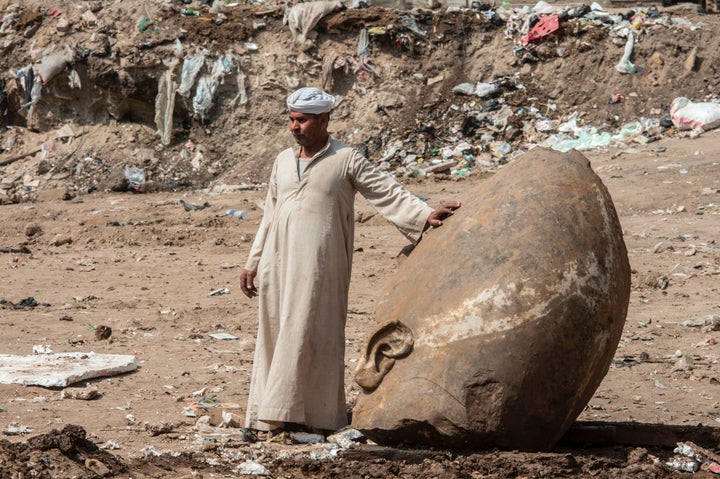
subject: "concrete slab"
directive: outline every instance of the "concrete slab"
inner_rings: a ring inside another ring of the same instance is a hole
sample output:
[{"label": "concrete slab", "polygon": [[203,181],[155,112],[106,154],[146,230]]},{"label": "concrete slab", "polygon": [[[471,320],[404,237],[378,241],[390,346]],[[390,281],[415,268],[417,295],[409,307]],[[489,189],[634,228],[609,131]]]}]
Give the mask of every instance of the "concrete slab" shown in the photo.
[{"label": "concrete slab", "polygon": [[67,386],[88,379],[115,375],[136,370],[137,366],[134,355],[97,354],[93,352],[71,352],[67,353],[42,354],[25,356],[19,355],[0,354],[0,384],[17,384],[29,386],[33,385],[51,388]]}]

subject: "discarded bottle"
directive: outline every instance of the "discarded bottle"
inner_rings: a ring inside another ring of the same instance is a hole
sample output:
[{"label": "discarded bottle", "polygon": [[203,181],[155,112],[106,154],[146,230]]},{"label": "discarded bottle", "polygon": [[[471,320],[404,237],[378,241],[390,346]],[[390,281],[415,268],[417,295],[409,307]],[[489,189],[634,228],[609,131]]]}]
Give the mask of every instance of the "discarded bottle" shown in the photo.
[{"label": "discarded bottle", "polygon": [[191,9],[185,9],[181,12],[186,16],[199,16],[199,12],[195,10]]},{"label": "discarded bottle", "polygon": [[235,210],[231,209],[226,211],[226,214],[229,216],[242,218],[240,219],[244,220],[244,221],[248,219],[247,211],[243,210]]}]

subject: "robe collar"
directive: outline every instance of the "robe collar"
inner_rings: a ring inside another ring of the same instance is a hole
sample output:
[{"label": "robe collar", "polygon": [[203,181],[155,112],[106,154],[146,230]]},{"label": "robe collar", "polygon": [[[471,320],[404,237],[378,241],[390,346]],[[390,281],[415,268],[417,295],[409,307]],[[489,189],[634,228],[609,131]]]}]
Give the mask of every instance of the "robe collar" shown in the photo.
[{"label": "robe collar", "polygon": [[[309,160],[308,164],[312,163],[316,159],[324,155],[328,151],[333,140],[332,136],[328,134],[328,139],[326,145],[317,152],[314,156],[310,158],[306,158],[306,160]],[[300,159],[300,154],[303,147],[299,147],[296,151],[295,156],[298,163]]]}]

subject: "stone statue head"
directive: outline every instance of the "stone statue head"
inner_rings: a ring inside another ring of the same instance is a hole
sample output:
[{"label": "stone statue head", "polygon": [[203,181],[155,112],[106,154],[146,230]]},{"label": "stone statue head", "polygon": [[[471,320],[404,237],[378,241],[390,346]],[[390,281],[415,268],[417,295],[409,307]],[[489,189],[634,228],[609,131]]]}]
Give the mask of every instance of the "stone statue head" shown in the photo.
[{"label": "stone statue head", "polygon": [[363,390],[353,411],[353,426],[380,444],[408,443],[462,447],[537,450],[551,448],[581,412],[606,374],[621,335],[629,301],[630,271],[622,231],[609,194],[585,157],[577,152],[561,153],[535,148],[475,187],[463,199],[463,206],[439,229],[430,231],[390,281],[377,306],[378,327],[367,340],[354,377]]}]

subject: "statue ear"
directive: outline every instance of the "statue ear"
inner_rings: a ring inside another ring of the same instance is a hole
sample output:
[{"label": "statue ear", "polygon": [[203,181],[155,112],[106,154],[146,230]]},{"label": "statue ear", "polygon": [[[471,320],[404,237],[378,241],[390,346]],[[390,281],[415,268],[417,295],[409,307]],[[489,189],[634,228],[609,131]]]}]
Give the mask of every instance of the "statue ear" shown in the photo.
[{"label": "statue ear", "polygon": [[400,359],[407,356],[412,352],[414,341],[412,331],[399,320],[384,324],[372,333],[365,346],[365,352],[356,369],[354,376],[355,381],[367,392],[376,389],[380,384],[385,376],[393,367],[396,359]]}]

